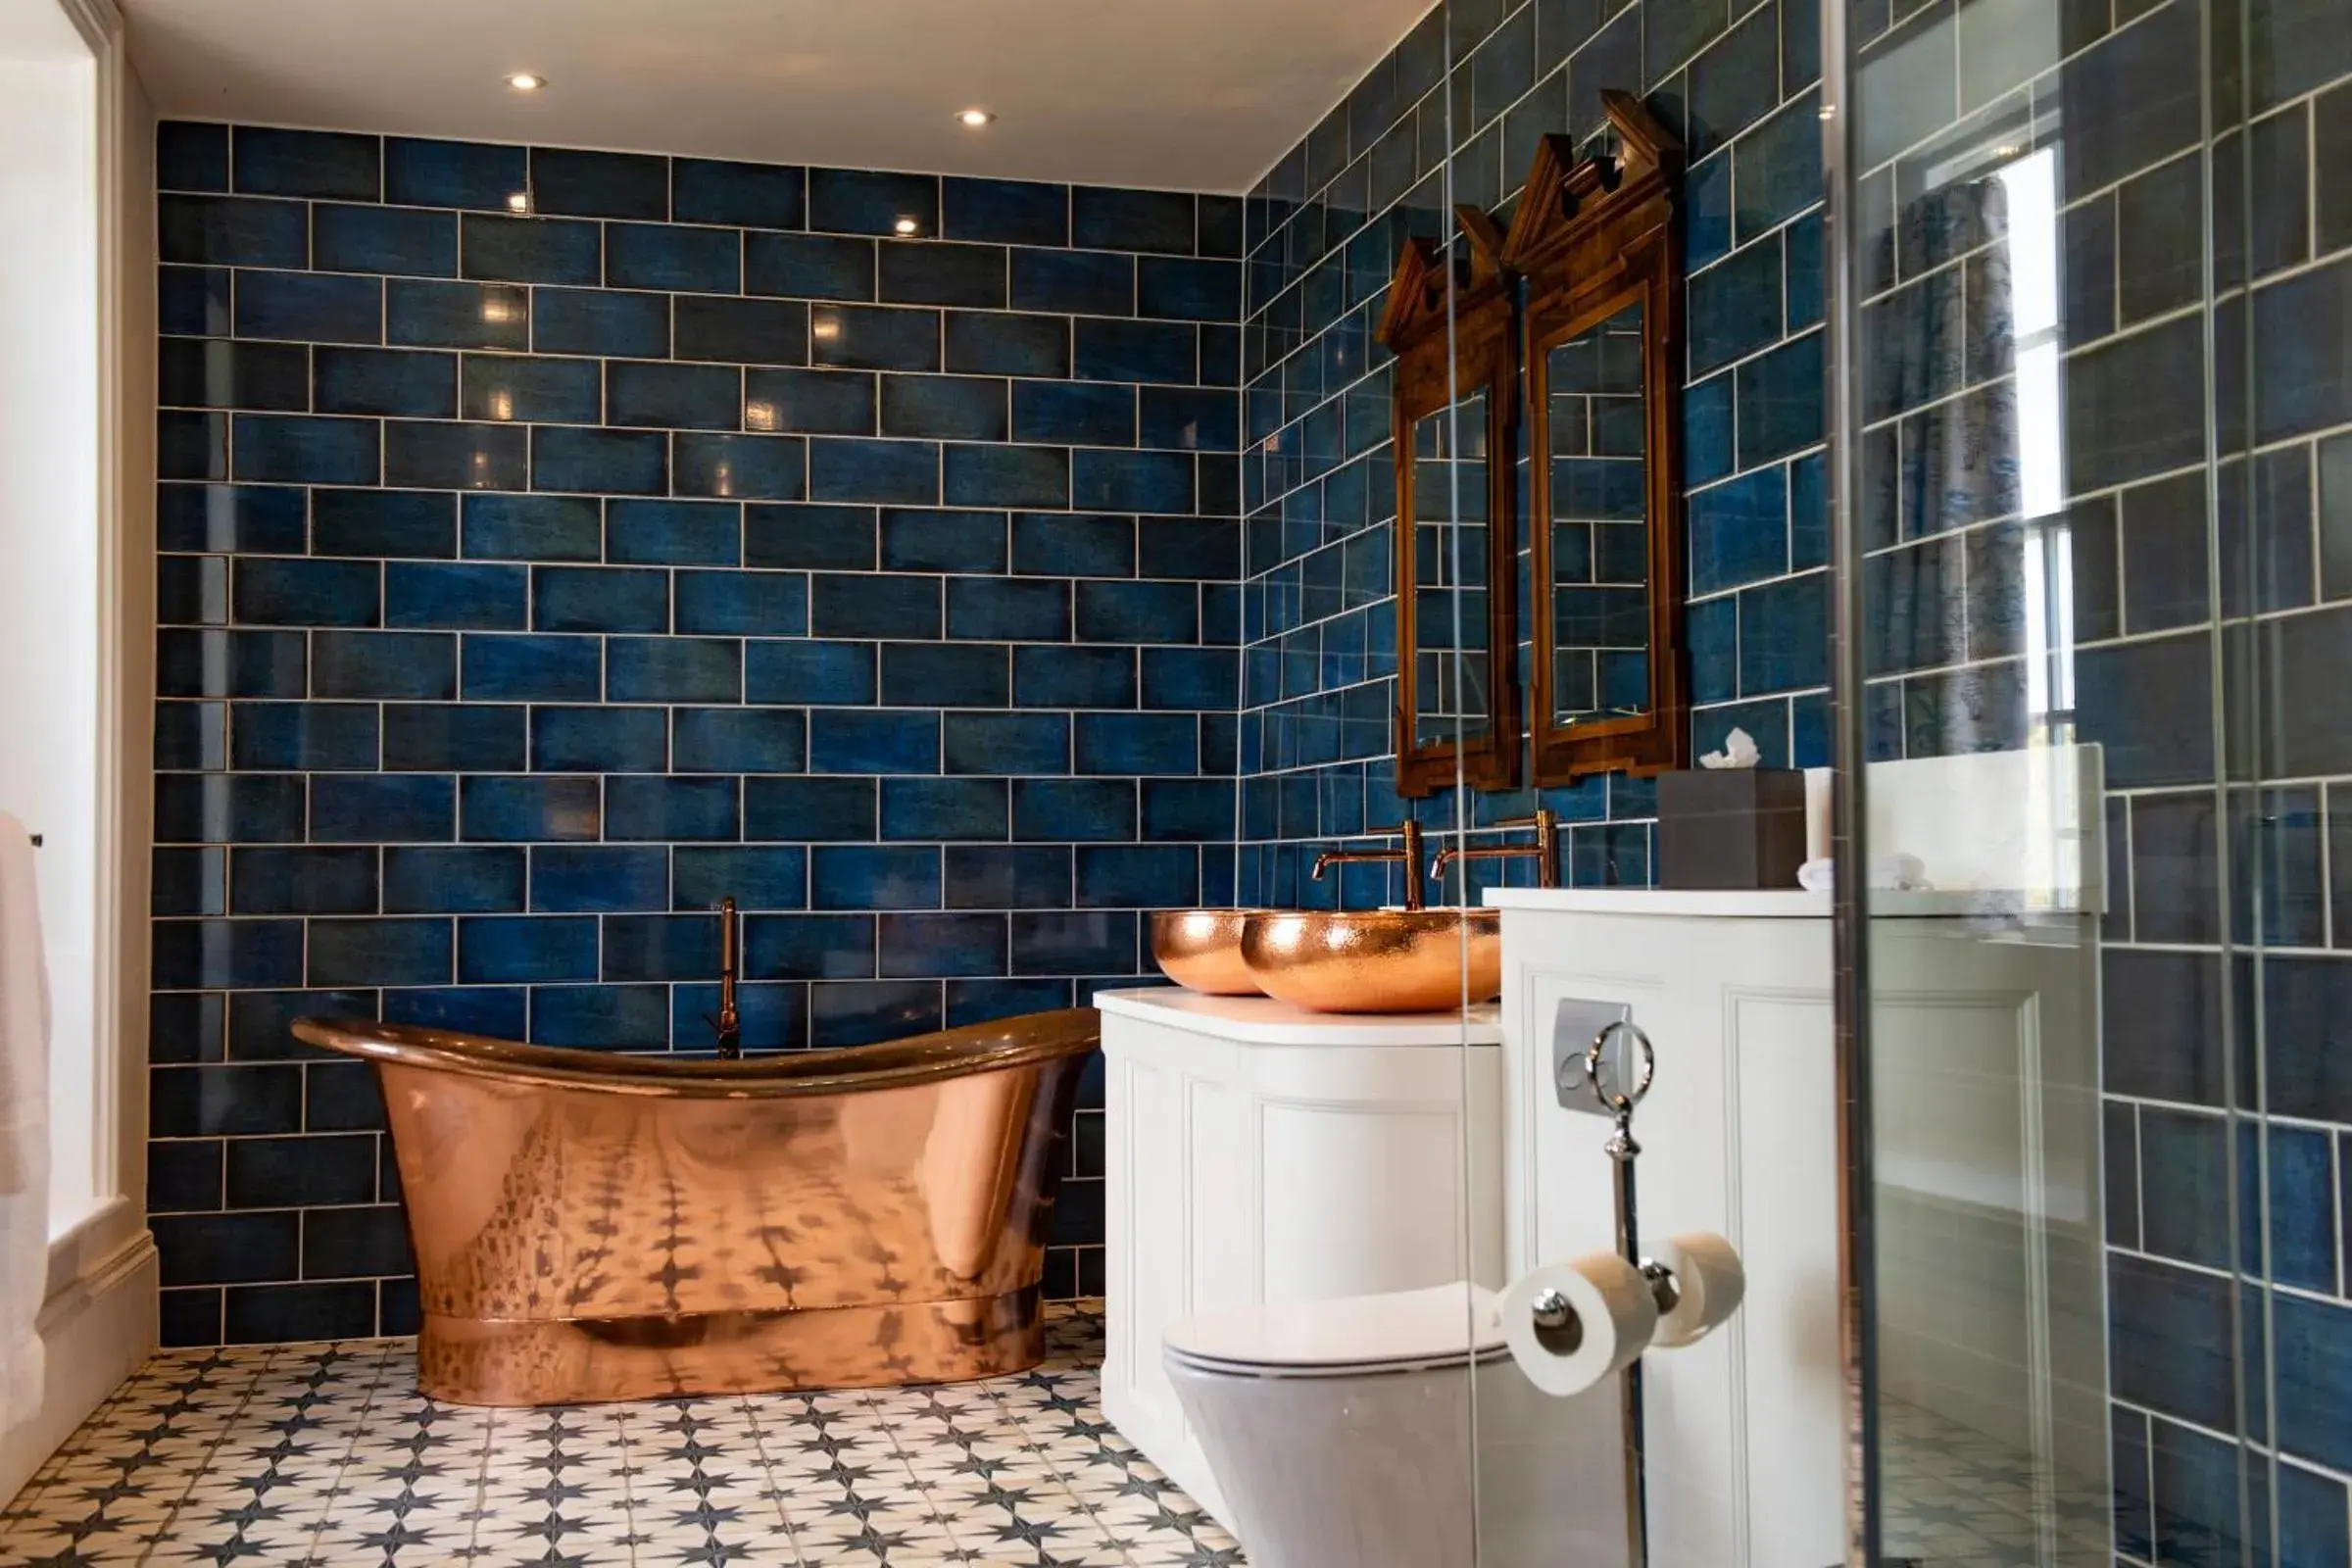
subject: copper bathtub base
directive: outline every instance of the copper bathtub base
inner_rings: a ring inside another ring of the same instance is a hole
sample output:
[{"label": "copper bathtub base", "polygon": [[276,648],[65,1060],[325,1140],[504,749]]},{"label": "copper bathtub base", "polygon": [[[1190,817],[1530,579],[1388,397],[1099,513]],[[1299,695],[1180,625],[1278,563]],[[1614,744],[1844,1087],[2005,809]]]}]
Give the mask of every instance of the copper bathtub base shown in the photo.
[{"label": "copper bathtub base", "polygon": [[863,1046],[714,1061],[541,1047],[380,1020],[298,1020],[298,1039],[377,1062],[423,1306],[418,1380],[428,1396],[466,1405],[525,1406],[959,1381],[1018,1372],[1042,1360],[1041,1285],[1068,1116],[1101,1027],[1094,1009],[1062,1009]]},{"label": "copper bathtub base", "polygon": [[418,1347],[419,1385],[428,1397],[455,1404],[506,1407],[596,1403],[725,1394],[794,1392],[967,1381],[1018,1373],[1037,1365],[1045,1351],[1040,1288],[1033,1286],[991,1298],[935,1302],[560,1321],[480,1320],[425,1315]]}]

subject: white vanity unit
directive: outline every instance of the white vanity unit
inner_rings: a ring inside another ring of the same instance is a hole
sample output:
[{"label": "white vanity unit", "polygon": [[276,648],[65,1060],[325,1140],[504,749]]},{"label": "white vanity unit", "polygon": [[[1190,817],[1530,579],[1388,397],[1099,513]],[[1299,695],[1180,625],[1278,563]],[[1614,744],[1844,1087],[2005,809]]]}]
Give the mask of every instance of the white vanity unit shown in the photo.
[{"label": "white vanity unit", "polygon": [[1424,1288],[1471,1278],[1492,1287],[1502,1283],[1500,1165],[1493,1159],[1502,1105],[1501,1032],[1491,1008],[1464,1015],[1353,1016],[1310,1013],[1264,998],[1219,998],[1160,987],[1099,994],[1107,1069],[1107,1348],[1102,1386],[1105,1416],[1198,1501],[1221,1514],[1222,1500],[1162,1366],[1161,1336],[1171,1322],[1198,1312]]},{"label": "white vanity unit", "polygon": [[[1829,894],[1508,889],[1488,895],[1502,909],[1506,1111],[1502,1143],[1507,1271],[1615,1246],[1608,1120],[1561,1106],[1553,1079],[1558,1051],[1582,1049],[1594,1004],[1621,1005],[1655,1046],[1656,1081],[1637,1114],[1639,1217],[1646,1250],[1679,1231],[1713,1231],[1733,1241],[1747,1269],[1745,1302],[1724,1329],[1696,1346],[1643,1356],[1652,1568],[1816,1568],[1843,1557],[1838,1110]],[[2093,920],[2068,911],[1987,920],[1970,896],[1879,895],[1873,937],[1882,1374],[1886,1394],[2074,1469],[2104,1465]],[[2035,1366],[2057,1377],[2055,1394],[2034,1395]],[[1562,1004],[1585,1022],[1561,1031]]]}]

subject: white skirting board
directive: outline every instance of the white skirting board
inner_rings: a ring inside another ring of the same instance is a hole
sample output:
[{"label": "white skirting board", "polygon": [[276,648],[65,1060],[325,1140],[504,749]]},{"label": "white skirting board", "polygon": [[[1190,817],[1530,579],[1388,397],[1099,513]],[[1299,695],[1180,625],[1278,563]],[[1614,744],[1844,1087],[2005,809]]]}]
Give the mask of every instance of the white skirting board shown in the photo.
[{"label": "white skirting board", "polygon": [[142,1225],[102,1255],[89,1261],[53,1289],[38,1320],[45,1347],[45,1382],[40,1408],[0,1432],[0,1502],[13,1498],[50,1454],[154,1351],[158,1342],[159,1261],[151,1233]]}]

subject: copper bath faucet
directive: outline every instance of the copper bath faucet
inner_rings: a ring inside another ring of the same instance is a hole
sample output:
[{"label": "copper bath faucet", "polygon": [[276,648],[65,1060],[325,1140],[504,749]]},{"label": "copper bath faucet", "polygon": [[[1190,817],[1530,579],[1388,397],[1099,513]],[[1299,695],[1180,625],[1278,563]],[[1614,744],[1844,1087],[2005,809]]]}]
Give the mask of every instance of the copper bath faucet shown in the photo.
[{"label": "copper bath faucet", "polygon": [[1403,843],[1398,850],[1326,852],[1318,856],[1311,869],[1311,878],[1320,882],[1329,866],[1358,863],[1400,863],[1405,871],[1405,906],[1407,910],[1421,911],[1425,906],[1421,868],[1423,854],[1423,833],[1419,822],[1407,819],[1397,827],[1361,836],[1374,837],[1401,836]]},{"label": "copper bath faucet", "polygon": [[721,925],[719,1008],[716,1018],[707,1018],[715,1032],[717,1057],[722,1060],[735,1060],[741,1057],[741,1026],[738,997],[740,958],[738,906],[730,895],[722,899],[719,907]]},{"label": "copper bath faucet", "polygon": [[1530,816],[1493,823],[1499,829],[1534,827],[1536,839],[1531,845],[1497,845],[1442,849],[1431,867],[1431,878],[1442,883],[1447,866],[1457,860],[1499,859],[1533,858],[1537,860],[1538,886],[1550,890],[1560,886],[1559,858],[1559,818],[1550,808],[1540,808]]}]

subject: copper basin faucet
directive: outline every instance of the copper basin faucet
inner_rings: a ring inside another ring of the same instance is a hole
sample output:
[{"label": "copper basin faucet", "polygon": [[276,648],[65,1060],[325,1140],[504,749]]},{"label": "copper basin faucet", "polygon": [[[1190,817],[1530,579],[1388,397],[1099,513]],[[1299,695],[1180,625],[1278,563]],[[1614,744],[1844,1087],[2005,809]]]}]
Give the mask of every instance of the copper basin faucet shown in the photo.
[{"label": "copper basin faucet", "polygon": [[715,1033],[717,1057],[722,1060],[740,1060],[742,1054],[738,986],[740,963],[738,903],[730,896],[720,901],[720,988],[718,1012],[715,1018],[707,1018]]},{"label": "copper basin faucet", "polygon": [[1534,844],[1456,847],[1441,850],[1430,869],[1431,878],[1442,883],[1446,867],[1457,860],[1501,859],[1535,858],[1540,888],[1551,889],[1559,887],[1559,818],[1550,808],[1539,808],[1531,816],[1494,823],[1498,829],[1533,827],[1536,835]]},{"label": "copper basin faucet", "polygon": [[1405,908],[1416,911],[1426,907],[1421,870],[1423,852],[1423,833],[1420,823],[1408,819],[1396,828],[1363,836],[1401,836],[1403,846],[1397,850],[1326,852],[1318,856],[1312,867],[1311,878],[1320,882],[1329,866],[1358,863],[1396,863],[1403,865],[1405,876]]}]

